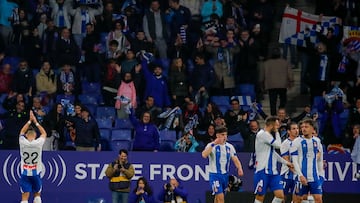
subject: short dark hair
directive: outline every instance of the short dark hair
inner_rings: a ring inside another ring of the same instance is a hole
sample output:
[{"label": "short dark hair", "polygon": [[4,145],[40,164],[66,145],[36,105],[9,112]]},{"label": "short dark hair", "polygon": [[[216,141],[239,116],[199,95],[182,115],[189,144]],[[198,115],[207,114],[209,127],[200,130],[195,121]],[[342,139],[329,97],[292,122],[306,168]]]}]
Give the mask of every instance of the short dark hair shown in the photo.
[{"label": "short dark hair", "polygon": [[307,119],[303,120],[304,125],[305,123],[308,124],[314,128],[314,129],[317,128],[314,121],[311,119]]},{"label": "short dark hair", "polygon": [[122,153],[126,153],[124,154],[128,155],[128,150],[124,149],[120,149],[119,151],[119,155]]},{"label": "short dark hair", "polygon": [[221,126],[216,126],[215,131],[216,134],[221,133],[227,132],[227,128],[223,125],[219,125]]},{"label": "short dark hair", "polygon": [[273,125],[275,124],[276,120],[279,120],[279,118],[275,116],[271,116],[267,118],[265,122],[265,124],[266,126]]}]

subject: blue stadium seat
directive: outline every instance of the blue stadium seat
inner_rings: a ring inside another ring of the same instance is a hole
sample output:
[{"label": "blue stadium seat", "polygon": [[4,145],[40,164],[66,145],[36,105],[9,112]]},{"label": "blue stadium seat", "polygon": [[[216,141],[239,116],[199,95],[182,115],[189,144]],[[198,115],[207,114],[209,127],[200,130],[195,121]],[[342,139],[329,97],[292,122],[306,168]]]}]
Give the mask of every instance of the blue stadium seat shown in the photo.
[{"label": "blue stadium seat", "polygon": [[252,100],[254,101],[256,98],[255,86],[252,84],[240,84],[235,87],[235,94],[240,95],[247,96],[251,96]]},{"label": "blue stadium seat", "polygon": [[174,145],[175,147],[175,142],[170,140],[165,140],[160,142],[160,146],[159,151],[163,151],[170,152],[175,151]]},{"label": "blue stadium seat", "polygon": [[98,105],[98,97],[94,95],[86,94],[80,94],[78,97],[78,98],[81,103],[81,104],[85,104]]},{"label": "blue stadium seat", "polygon": [[96,110],[96,118],[106,118],[115,119],[116,113],[115,108],[112,106],[98,106]]},{"label": "blue stadium seat", "polygon": [[112,151],[116,151],[117,152],[121,150],[121,149],[125,149],[129,151],[133,150],[132,149],[132,141],[126,140],[112,140],[110,143]]},{"label": "blue stadium seat", "polygon": [[349,116],[350,112],[349,114],[349,109],[344,109],[344,110],[341,114],[340,112],[339,118],[340,116],[340,123],[341,129],[343,132],[346,128],[348,121]]},{"label": "blue stadium seat", "polygon": [[131,123],[130,119],[123,119],[117,118],[116,117],[115,122],[114,128],[117,129],[132,129],[133,127],[132,123]]},{"label": "blue stadium seat", "polygon": [[226,105],[218,105],[219,110],[221,111],[223,115],[224,115],[227,110],[229,109],[229,105],[224,106]]},{"label": "blue stadium seat", "polygon": [[132,139],[132,130],[130,129],[113,129],[111,132],[111,140],[126,140],[131,141]]},{"label": "blue stadium seat", "polygon": [[241,152],[243,150],[244,146],[244,142],[243,138],[240,133],[236,133],[238,134],[230,135],[229,134],[227,141],[232,144],[233,144],[237,152]]},{"label": "blue stadium seat", "polygon": [[210,99],[210,101],[214,103],[219,106],[221,105],[224,106],[229,106],[230,102],[230,100],[229,96],[211,96]]},{"label": "blue stadium seat", "polygon": [[73,105],[75,102],[75,97],[74,95],[70,95],[60,94],[56,96],[56,103],[60,103],[61,101],[61,99],[65,99],[70,100],[70,101]]},{"label": "blue stadium seat", "polygon": [[87,95],[86,94],[90,95],[88,94],[97,95],[101,95],[101,83],[92,83],[85,81],[83,81],[81,82],[82,94],[83,94]]},{"label": "blue stadium seat", "polygon": [[111,129],[105,128],[99,128],[100,135],[101,139],[104,139],[110,141],[111,139]]},{"label": "blue stadium seat", "polygon": [[20,62],[20,58],[18,57],[14,57],[6,56],[3,60],[2,64],[10,64],[12,72],[16,72],[14,71],[17,70]]},{"label": "blue stadium seat", "polygon": [[96,118],[97,123],[99,128],[102,128],[111,129],[113,124],[113,120],[112,119],[104,118]]},{"label": "blue stadium seat", "polygon": [[168,130],[164,129],[166,130],[160,130],[159,133],[160,139],[161,141],[165,140],[176,141],[177,139],[177,132],[174,130]]}]

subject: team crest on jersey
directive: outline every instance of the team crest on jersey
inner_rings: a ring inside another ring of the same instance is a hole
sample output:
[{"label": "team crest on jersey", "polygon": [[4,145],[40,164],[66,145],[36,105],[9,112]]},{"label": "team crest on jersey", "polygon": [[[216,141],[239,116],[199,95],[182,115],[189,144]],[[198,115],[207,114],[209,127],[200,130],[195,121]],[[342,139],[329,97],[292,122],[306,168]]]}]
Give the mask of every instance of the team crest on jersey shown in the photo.
[{"label": "team crest on jersey", "polygon": [[314,142],[313,146],[314,144],[314,147],[317,147],[317,142]]}]

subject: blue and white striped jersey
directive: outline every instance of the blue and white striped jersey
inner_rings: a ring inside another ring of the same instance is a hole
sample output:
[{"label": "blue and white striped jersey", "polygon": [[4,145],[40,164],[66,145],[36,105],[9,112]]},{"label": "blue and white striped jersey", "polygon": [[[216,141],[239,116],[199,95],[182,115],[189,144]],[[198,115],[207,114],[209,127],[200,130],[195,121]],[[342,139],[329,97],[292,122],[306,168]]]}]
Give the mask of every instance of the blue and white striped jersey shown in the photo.
[{"label": "blue and white striped jersey", "polygon": [[[212,173],[224,174],[228,173],[231,160],[232,156],[236,156],[236,152],[235,149],[232,144],[231,144],[227,142],[224,144],[219,144],[214,146],[209,156],[209,172]],[[209,143],[206,147],[207,148],[212,146],[209,146],[213,143]]]}]

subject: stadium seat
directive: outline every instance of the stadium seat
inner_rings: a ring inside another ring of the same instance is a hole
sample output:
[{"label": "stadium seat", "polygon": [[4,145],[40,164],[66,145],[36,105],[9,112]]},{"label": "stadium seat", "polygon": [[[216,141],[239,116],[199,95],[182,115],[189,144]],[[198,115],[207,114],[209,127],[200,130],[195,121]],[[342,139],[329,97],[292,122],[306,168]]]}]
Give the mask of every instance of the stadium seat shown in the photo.
[{"label": "stadium seat", "polygon": [[126,140],[112,140],[110,143],[110,144],[112,151],[116,151],[117,152],[121,150],[121,149],[125,149],[129,151],[133,150],[132,149],[132,141]]},{"label": "stadium seat", "polygon": [[81,86],[82,90],[82,94],[89,95],[101,95],[101,83],[91,83],[86,81],[82,81]]},{"label": "stadium seat", "polygon": [[131,123],[130,119],[123,119],[117,118],[116,117],[115,122],[114,128],[117,129],[132,129],[133,127],[132,123]]},{"label": "stadium seat", "polygon": [[210,101],[214,103],[219,106],[221,105],[222,106],[229,106],[230,103],[229,96],[211,96],[210,99]]},{"label": "stadium seat", "polygon": [[252,84],[239,84],[241,85],[237,85],[235,89],[235,94],[240,95],[247,96],[251,96],[252,101],[254,101],[256,98],[255,86]]},{"label": "stadium seat", "polygon": [[111,129],[113,124],[112,121],[113,123],[112,119],[106,118],[96,118],[97,123],[99,128],[102,128]]},{"label": "stadium seat", "polygon": [[11,56],[7,56],[3,59],[2,64],[10,64],[11,68],[11,71],[14,72],[17,70],[20,62],[20,58],[18,57]]},{"label": "stadium seat", "polygon": [[83,104],[87,104],[98,105],[98,97],[94,95],[86,94],[80,94],[78,97],[78,98],[82,105]]},{"label": "stadium seat", "polygon": [[237,152],[241,152],[242,151],[244,146],[244,142],[243,138],[240,133],[236,133],[238,134],[230,135],[228,136],[227,141],[232,144],[235,148]]},{"label": "stadium seat", "polygon": [[101,139],[104,139],[110,141],[111,139],[111,129],[105,128],[99,128],[100,135]]},{"label": "stadium seat", "polygon": [[60,103],[62,99],[66,99],[71,101],[69,102],[73,104],[75,103],[75,97],[74,95],[70,95],[60,94],[56,96],[56,103]]},{"label": "stadium seat", "polygon": [[111,140],[126,140],[131,141],[132,139],[132,130],[130,129],[113,129],[111,132]]},{"label": "stadium seat", "polygon": [[115,119],[116,113],[115,108],[112,106],[98,106],[96,110],[96,118],[106,118]]},{"label": "stadium seat", "polygon": [[163,151],[170,152],[175,151],[174,145],[175,147],[175,142],[170,140],[164,140],[160,142],[160,146],[159,151]]},{"label": "stadium seat", "polygon": [[159,131],[160,140],[162,141],[164,140],[168,140],[176,142],[177,138],[177,132],[174,130],[165,130],[167,129]]}]

